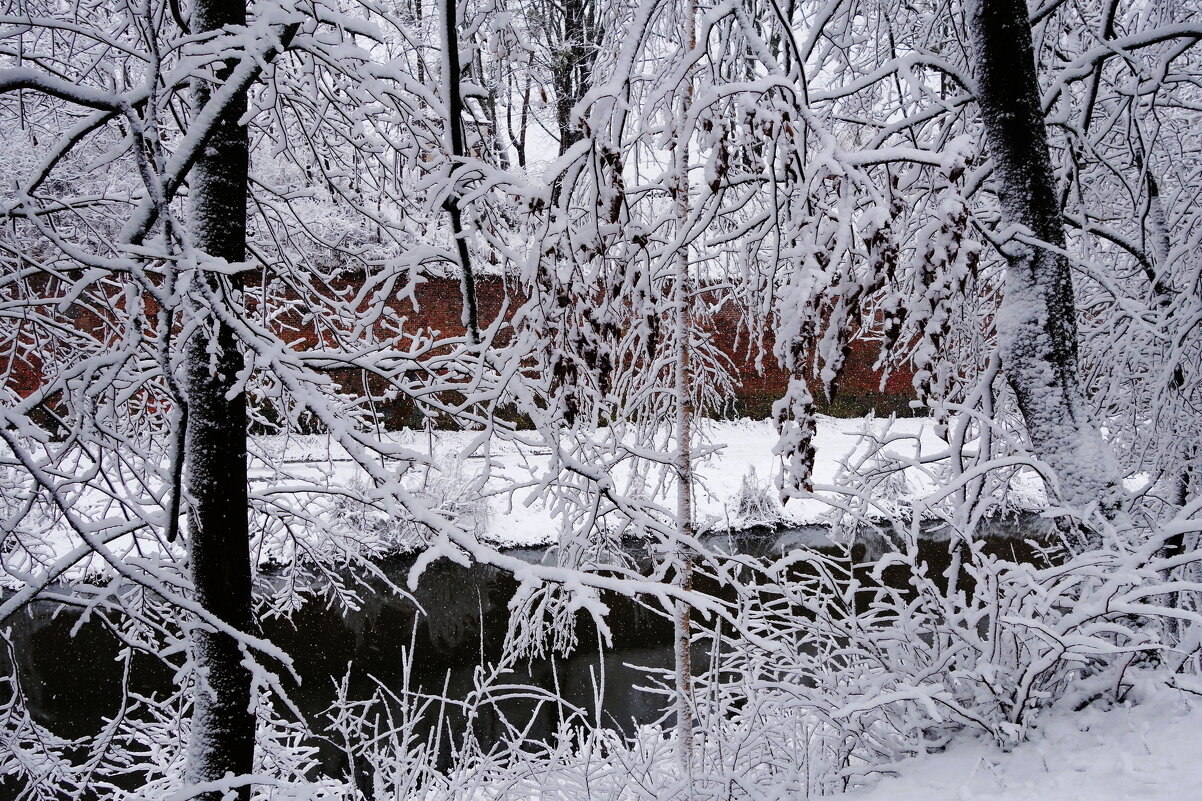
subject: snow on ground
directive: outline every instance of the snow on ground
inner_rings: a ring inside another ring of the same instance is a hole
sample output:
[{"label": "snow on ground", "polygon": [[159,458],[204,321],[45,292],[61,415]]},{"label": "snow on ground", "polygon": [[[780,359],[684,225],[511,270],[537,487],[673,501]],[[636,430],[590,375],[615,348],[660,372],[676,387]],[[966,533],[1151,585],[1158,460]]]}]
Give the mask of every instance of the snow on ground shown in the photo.
[{"label": "snow on ground", "polygon": [[[695,505],[697,518],[703,525],[716,529],[736,529],[758,522],[778,522],[789,527],[821,523],[831,508],[820,499],[794,499],[785,505],[776,521],[748,520],[739,514],[737,499],[746,476],[775,496],[772,484],[780,468],[780,458],[772,453],[779,436],[772,421],[703,421],[707,446],[717,450],[697,467],[699,485]],[[855,450],[865,432],[881,435],[889,423],[891,435],[903,437],[887,446],[886,451],[903,457],[946,450],[946,444],[935,435],[933,420],[926,418],[903,418],[894,420],[867,418],[843,419],[819,415],[815,442],[816,458],[814,481],[816,485],[834,484],[843,462]],[[524,492],[490,497],[491,516],[484,538],[497,546],[537,546],[554,542],[559,525],[539,498]],[[500,489],[506,480],[537,476],[545,468],[546,458],[538,453],[522,453],[508,443],[493,451],[494,467],[499,466],[501,475],[489,485]],[[1011,503],[1025,509],[1037,510],[1045,506],[1042,486],[1034,473],[1016,477],[1011,486]],[[904,471],[897,499],[904,503],[922,496],[934,488],[930,480],[914,469]],[[461,432],[434,432],[434,453],[461,453],[472,435]],[[402,443],[418,449],[428,449],[425,432],[406,432],[399,434]],[[459,469],[471,472],[472,460],[463,460]],[[669,498],[657,499],[670,505]]]},{"label": "snow on ground", "polygon": [[[820,499],[795,499],[772,511],[771,519],[750,519],[740,514],[738,499],[745,477],[750,477],[765,499],[777,496],[773,483],[781,462],[772,452],[779,438],[771,421],[701,421],[706,447],[714,451],[697,466],[699,485],[694,508],[701,527],[721,531],[767,522],[796,527],[821,523],[831,508]],[[534,547],[555,543],[560,525],[538,490],[529,488],[545,474],[548,460],[546,446],[521,446],[511,441],[489,443],[492,476],[483,499],[475,499],[488,507],[477,533],[496,547]],[[252,490],[280,496],[287,489],[347,488],[367,479],[346,453],[323,435],[260,437],[253,442]],[[947,445],[937,437],[930,418],[874,419],[842,419],[819,416],[815,443],[815,485],[834,484],[842,463],[853,451],[864,453],[863,433],[881,434],[889,424],[891,440],[884,450],[904,458],[944,451]],[[405,483],[415,489],[434,487],[432,501],[472,501],[462,493],[483,470],[479,432],[406,430],[387,435],[391,443],[433,456],[432,483],[422,468],[410,471]],[[62,525],[49,522],[40,540],[38,561],[44,566],[71,552],[79,543]],[[900,508],[934,488],[931,478],[910,467],[892,483],[893,502]],[[1042,487],[1034,474],[1019,475],[1010,484],[1010,502],[1017,508],[1037,510],[1044,506]],[[156,544],[124,537],[109,543],[114,555],[153,553]],[[94,507],[94,520],[111,514],[108,499],[100,492],[92,500],[82,496],[76,501],[79,511]],[[108,572],[103,560],[93,554],[63,576],[69,579],[93,571]],[[669,509],[673,505],[670,484],[656,500]],[[0,585],[21,584],[19,577],[0,576]],[[278,557],[269,548],[260,556],[267,561]],[[615,485],[624,486],[625,477],[615,473]],[[506,491],[516,483],[528,485],[514,492]]]},{"label": "snow on ground", "polygon": [[[819,499],[793,499],[780,510],[775,520],[750,520],[740,515],[737,499],[745,477],[774,496],[773,481],[780,468],[780,458],[772,453],[779,437],[772,421],[702,421],[706,447],[716,450],[697,466],[699,485],[695,505],[698,521],[706,527],[724,530],[765,522],[799,526],[821,523],[831,507]],[[505,493],[508,482],[537,479],[546,468],[546,451],[536,448],[523,450],[511,442],[492,443],[490,458],[496,476],[488,485],[496,494],[488,498],[490,517],[482,537],[500,547],[530,547],[554,543],[559,528],[557,521],[538,495],[527,490]],[[946,450],[946,444],[937,437],[930,418],[903,418],[894,420],[867,418],[843,419],[819,415],[815,443],[815,485],[834,484],[843,462],[862,442],[864,432],[880,435],[891,424],[890,435],[899,438],[886,446],[886,452],[903,457]],[[432,432],[405,431],[393,435],[397,444],[428,453],[431,448],[449,478],[466,483],[478,473],[482,462],[470,452],[476,435],[470,432]],[[352,469],[340,453],[329,450],[322,437],[292,437],[280,456],[290,462],[310,460],[315,471],[333,457],[336,480],[350,481],[350,475],[338,475],[337,468]],[[1038,510],[1045,504],[1040,480],[1032,474],[1017,476],[1011,486],[1011,502],[1020,508]],[[931,480],[910,467],[901,477],[896,499],[903,505],[934,489]],[[670,506],[669,496],[656,499]],[[614,476],[619,487],[625,476]]]},{"label": "snow on ground", "polygon": [[[772,482],[780,469],[780,458],[771,453],[779,435],[771,421],[707,421],[707,432],[713,443],[721,446],[720,452],[697,470],[703,487],[697,504],[699,518],[730,522],[727,527],[738,527],[749,522],[739,518],[733,504],[744,478],[752,469],[761,482]],[[852,453],[862,454],[866,448],[865,434],[880,438],[888,426],[890,440],[883,453],[903,458],[946,451],[948,445],[935,434],[935,421],[930,418],[837,418],[818,415],[814,445],[816,453],[813,480],[815,487],[836,484],[842,465]],[[819,524],[830,513],[830,506],[819,498],[791,500],[785,505],[781,522],[787,525]],[[1023,509],[1038,510],[1046,506],[1041,482],[1033,472],[1018,475],[1011,484],[1011,503]],[[907,468],[901,476],[896,499],[904,505],[936,489],[933,482],[914,468]],[[817,495],[829,497],[828,493],[819,491]]]},{"label": "snow on ground", "polygon": [[848,801],[1127,801],[1142,799],[1161,801],[1198,801],[1202,794],[1202,697],[1160,686],[1150,688],[1141,703],[1104,709],[1090,707],[1080,711],[1054,709],[1041,716],[1030,739],[1007,753],[987,741],[963,739],[952,743],[946,751],[909,760],[896,767],[899,777],[885,779],[869,791],[852,791],[843,796]]},{"label": "snow on ground", "polygon": [[[752,522],[739,517],[736,500],[746,475],[762,486],[770,487],[781,460],[771,452],[779,437],[771,421],[705,421],[703,425],[707,447],[717,450],[698,465],[697,519],[716,528],[737,528]],[[525,489],[511,494],[504,492],[508,483],[537,480],[547,468],[545,448],[522,448],[511,442],[492,442],[489,447],[494,478],[488,485],[496,494],[488,498],[490,516],[483,538],[498,546],[529,547],[553,543],[560,526],[538,494]],[[472,450],[477,435],[471,432],[441,431],[403,431],[390,435],[395,443],[422,452],[432,452],[446,479],[466,484],[478,475],[483,463]],[[816,441],[815,483],[833,483],[842,460],[851,452],[865,428],[880,433],[887,421],[867,419],[840,419],[822,416],[819,420]],[[264,442],[282,461],[294,467],[307,461],[311,477],[333,465],[332,483],[353,481],[355,469],[336,447],[331,449],[324,437],[292,436],[284,446]],[[793,500],[782,510],[781,523],[799,525],[818,522],[829,507],[817,500]],[[938,444],[930,419],[916,418],[895,421],[894,431],[919,437],[928,451]],[[914,440],[906,440],[891,447],[907,456],[913,451]],[[258,481],[272,481],[269,470],[258,470]],[[671,497],[660,497],[659,502],[671,504]],[[626,476],[615,476],[619,487]]]}]

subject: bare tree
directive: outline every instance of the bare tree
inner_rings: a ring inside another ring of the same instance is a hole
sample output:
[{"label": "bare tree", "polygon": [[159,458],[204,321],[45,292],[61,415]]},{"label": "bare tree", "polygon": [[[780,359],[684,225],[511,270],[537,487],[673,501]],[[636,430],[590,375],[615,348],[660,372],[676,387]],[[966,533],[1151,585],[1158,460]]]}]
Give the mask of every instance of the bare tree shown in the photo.
[{"label": "bare tree", "polygon": [[[95,607],[140,629],[133,643],[174,663],[192,688],[189,755],[183,775],[158,775],[152,762],[137,766],[151,783],[188,784],[205,798],[251,794],[258,722],[273,715],[266,696],[288,697],[289,658],[256,635],[255,606],[288,610],[296,601],[251,592],[256,562],[273,549],[343,602],[355,596],[333,565],[374,553],[363,532],[339,531],[322,511],[347,494],[412,521],[424,534],[456,526],[404,484],[410,469],[433,458],[382,439],[375,401],[389,392],[473,426],[489,421],[501,393],[474,394],[496,376],[462,337],[435,337],[406,323],[402,309],[421,259],[453,261],[452,249],[411,247],[428,239],[395,205],[365,202],[365,183],[419,219],[424,197],[403,187],[398,172],[423,174],[453,159],[429,160],[445,128],[436,98],[409,77],[420,54],[337,12],[213,2],[200,2],[187,22],[164,2],[112,8],[98,2],[91,24],[76,25],[53,8],[30,8],[17,33],[23,61],[0,71],[5,125],[26,132],[29,151],[7,165],[16,188],[5,197],[4,323],[19,349],[6,363],[2,419],[5,459],[6,570],[23,577],[0,611],[5,620],[37,600]],[[363,476],[362,489],[293,474],[249,434],[254,430],[321,431],[351,456]],[[96,740],[91,753],[59,777],[61,788],[107,782],[95,769],[124,747],[178,751],[157,726],[121,719]],[[92,564],[126,589],[96,598],[54,582]],[[283,495],[251,489],[250,466],[292,487]],[[76,756],[35,731],[31,736],[69,766]],[[187,513],[186,555],[177,542],[179,513]],[[169,720],[179,710],[170,699],[150,712]],[[435,204],[425,222],[440,234]],[[347,46],[362,35],[370,48]]]},{"label": "bare tree", "polygon": [[[446,113],[446,124],[449,165],[452,177],[465,155],[463,114],[464,106],[460,83],[463,71],[460,65],[457,2],[453,0],[444,0],[441,7],[442,55],[442,75]],[[463,320],[473,344],[479,342],[480,337],[474,273],[464,227],[458,192],[452,189],[444,204],[451,221],[451,233],[462,278],[464,303]]]}]

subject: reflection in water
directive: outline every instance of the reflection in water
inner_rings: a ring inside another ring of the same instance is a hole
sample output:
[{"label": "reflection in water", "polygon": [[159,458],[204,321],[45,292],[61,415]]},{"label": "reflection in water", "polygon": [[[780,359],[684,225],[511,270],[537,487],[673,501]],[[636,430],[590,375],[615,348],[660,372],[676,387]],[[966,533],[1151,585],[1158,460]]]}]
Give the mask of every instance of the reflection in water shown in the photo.
[{"label": "reflection in water", "polygon": [[[479,564],[466,568],[443,560],[426,569],[413,601],[391,591],[382,579],[360,577],[365,583],[361,608],[347,616],[319,601],[307,603],[288,618],[263,621],[263,634],[291,655],[303,681],[291,690],[292,699],[312,724],[323,721],[322,713],[336,700],[337,683],[348,677],[348,699],[369,699],[379,684],[398,691],[405,682],[404,651],[411,650],[410,689],[464,699],[475,689],[478,666],[500,661],[509,619],[508,603],[518,587],[510,575]],[[661,614],[630,598],[606,595],[613,646],[601,651],[594,622],[582,613],[577,622],[578,649],[568,657],[526,660],[503,679],[505,684],[526,684],[551,692],[596,719],[596,696],[601,696],[600,722],[629,734],[634,726],[658,720],[667,702],[661,694],[633,689],[656,683],[647,671],[666,670],[672,665],[672,626]],[[118,662],[119,642],[105,626],[91,619],[80,625],[76,611],[37,603],[10,623],[17,669],[34,718],[60,736],[76,738],[95,734],[121,704],[122,665]],[[529,736],[541,740],[555,735],[561,709],[526,698],[499,702],[496,709],[485,708],[473,719],[472,731],[486,749],[504,733],[498,712],[524,724],[530,720]],[[779,532],[762,530],[711,536],[706,545],[715,551],[769,557],[802,546],[830,546],[825,528]],[[131,664],[130,687],[142,694],[170,692],[172,671],[148,656],[140,656]],[[999,549],[1020,560],[1031,554],[1014,535],[1031,536],[1036,529],[1030,519],[998,527]],[[414,559],[400,556],[380,565],[389,579],[402,586]],[[947,564],[947,547],[935,537],[924,546],[936,571]],[[339,751],[320,741],[325,768],[336,775],[345,772]],[[857,546],[856,560],[877,558],[885,543],[868,540]],[[454,731],[463,731],[464,717],[452,708],[445,723]],[[906,575],[886,573],[886,582],[904,586]],[[698,589],[716,594],[730,591],[700,582]],[[522,558],[539,559],[546,552],[528,549]],[[636,561],[649,558],[638,548],[630,552]],[[1,668],[10,671],[7,655],[0,656]],[[696,653],[697,670],[706,654]]]}]

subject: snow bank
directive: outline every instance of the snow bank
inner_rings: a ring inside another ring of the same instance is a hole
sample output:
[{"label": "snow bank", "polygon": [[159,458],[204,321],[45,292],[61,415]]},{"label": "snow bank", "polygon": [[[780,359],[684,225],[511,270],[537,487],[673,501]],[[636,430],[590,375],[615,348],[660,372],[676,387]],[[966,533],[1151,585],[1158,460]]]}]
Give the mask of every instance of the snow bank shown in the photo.
[{"label": "snow bank", "polygon": [[[433,468],[409,470],[403,482],[412,490],[441,496],[425,500],[457,509],[467,505],[484,511],[473,524],[480,539],[496,547],[537,547],[555,543],[561,526],[538,489],[532,490],[549,468],[547,448],[501,440],[488,443],[488,477],[482,497],[467,498],[464,488],[476,486],[485,466],[478,432],[404,430],[386,435],[392,444],[420,454],[432,454]],[[819,497],[791,500],[781,508],[773,484],[781,462],[772,452],[779,438],[771,421],[702,421],[700,427],[708,455],[697,466],[696,514],[700,527],[719,531],[736,530],[759,524],[795,527],[823,524],[832,508]],[[345,451],[322,435],[256,438],[252,446],[251,497],[271,497],[273,504],[293,490],[303,493],[294,503],[305,506],[305,492],[335,492],[363,485],[367,478]],[[847,458],[867,449],[863,434],[880,436],[889,424],[891,439],[882,451],[902,459],[942,451],[947,445],[935,435],[934,422],[928,418],[878,419],[817,417],[815,486],[836,485]],[[890,508],[902,509],[935,488],[932,478],[913,466],[902,471],[890,482]],[[79,545],[68,531],[48,519],[38,541],[37,562],[43,566],[55,563]],[[1020,474],[1011,481],[1009,502],[1018,509],[1039,510],[1045,504],[1042,486],[1035,474]],[[142,558],[162,548],[157,543],[125,536],[108,544],[117,559],[128,553]],[[110,571],[104,561],[93,553],[62,576],[67,579]],[[294,546],[259,548],[258,557],[263,563],[289,559]],[[397,522],[378,509],[363,517],[385,528]],[[654,499],[670,509],[672,486],[660,484]],[[97,518],[104,516],[107,498],[94,497]],[[39,571],[32,563],[24,567],[10,558],[14,572]],[[6,586],[21,586],[21,578],[11,575],[0,578]],[[402,549],[414,547],[416,542],[411,535],[395,545]],[[178,541],[167,557],[179,559],[184,551]],[[621,487],[626,476],[614,474],[614,484]],[[302,533],[308,523],[289,530]],[[749,506],[745,499],[750,493],[756,502]],[[89,506],[81,496],[78,509]],[[329,511],[316,511],[317,520]],[[515,485],[528,487],[512,492]]]},{"label": "snow bank", "polygon": [[[699,524],[716,529],[738,529],[763,522],[789,527],[823,524],[832,509],[820,498],[792,499],[779,509],[776,520],[750,519],[740,513],[738,500],[745,478],[769,490],[780,467],[780,458],[772,453],[779,437],[772,421],[703,421],[702,428],[706,444],[716,451],[701,462],[696,472],[699,483],[694,504]],[[546,545],[554,542],[559,526],[539,498],[491,498],[491,520],[484,537],[494,545],[509,547]],[[816,485],[836,485],[844,462],[861,444],[863,433],[882,434],[889,420],[868,418],[841,419],[818,415],[814,481]],[[885,451],[904,458],[945,449],[947,445],[935,435],[934,422],[928,418],[904,418],[891,421],[891,433],[906,437],[887,446]],[[504,466],[504,478],[510,480],[523,473],[533,478],[546,464],[546,458],[536,453],[521,453],[511,447],[494,453],[494,463]],[[1033,473],[1020,475],[1012,482],[1010,502],[1017,507],[1034,511],[1044,508],[1045,498],[1040,480]],[[935,489],[932,481],[914,468],[903,471],[896,501],[903,506]],[[435,450],[450,453],[467,440],[467,434],[437,431]],[[656,499],[668,503],[667,495]],[[499,488],[502,480],[492,482]],[[424,438],[424,434],[407,435]]]}]

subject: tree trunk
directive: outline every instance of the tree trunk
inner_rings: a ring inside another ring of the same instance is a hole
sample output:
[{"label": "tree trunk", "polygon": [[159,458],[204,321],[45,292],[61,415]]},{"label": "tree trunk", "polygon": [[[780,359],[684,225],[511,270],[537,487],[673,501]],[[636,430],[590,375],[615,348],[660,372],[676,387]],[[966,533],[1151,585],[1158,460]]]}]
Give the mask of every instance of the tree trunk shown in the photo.
[{"label": "tree trunk", "polygon": [[1068,259],[1061,255],[1065,242],[1042,111],[1026,3],[1022,0],[969,0],[968,27],[976,63],[978,94],[986,139],[995,169],[995,183],[1007,231],[1026,233],[1052,247],[1038,247],[1012,240],[1008,243],[1005,301],[997,319],[1003,367],[1024,416],[1033,451],[1056,473],[1062,502],[1081,509],[1097,501],[1104,515],[1112,518],[1122,507],[1122,494],[1113,460],[1091,418],[1079,376],[1078,344],[1072,278]]},{"label": "tree trunk", "polygon": [[450,159],[450,172],[447,179],[453,182],[444,206],[450,217],[452,235],[460,268],[464,303],[462,320],[472,345],[480,343],[478,315],[474,276],[466,235],[463,226],[457,186],[453,179],[454,172],[460,165],[465,154],[462,99],[460,83],[462,72],[458,51],[457,0],[442,0],[442,43],[443,53],[442,68],[447,109],[447,143]]},{"label": "tree trunk", "polygon": [[[191,503],[189,511],[189,567],[198,602],[216,617],[244,632],[253,626],[247,495],[246,394],[237,387],[244,362],[233,331],[204,308],[195,310],[206,319],[185,345],[187,490]],[[193,635],[193,659],[201,677],[196,689],[187,772],[188,783],[219,781],[228,774],[240,776],[252,773],[256,720],[251,704],[251,674],[243,665],[238,643],[227,634],[198,630]],[[231,263],[245,260],[248,175],[248,141],[246,129],[239,121],[247,109],[244,95],[227,106],[189,176],[189,220],[196,251]],[[199,0],[192,8],[192,30],[199,33],[247,23],[245,0]],[[210,289],[219,299],[242,287],[240,277],[205,277]],[[195,109],[201,108],[210,96],[210,85],[198,80],[193,87]],[[212,792],[197,796],[205,801],[216,801],[222,793]],[[250,799],[249,785],[237,791],[238,799]],[[218,73],[218,81],[228,77],[228,69]]]},{"label": "tree trunk", "polygon": [[562,39],[551,47],[551,60],[550,71],[554,95],[556,123],[559,141],[559,156],[563,155],[575,144],[585,137],[572,118],[572,112],[587,90],[596,52],[589,38],[595,34],[590,29],[589,20],[595,16],[591,0],[566,0],[557,5]]},{"label": "tree trunk", "polygon": [[[673,284],[673,303],[675,307],[675,391],[677,455],[677,528],[680,540],[676,548],[677,584],[686,592],[691,591],[694,570],[690,542],[695,536],[693,485],[694,480],[691,444],[694,419],[693,391],[695,381],[691,338],[693,291],[688,245],[682,241],[675,255],[675,272]],[[674,619],[677,719],[676,723],[680,751],[679,756],[686,783],[687,799],[694,796],[695,734],[696,725],[691,658],[691,607],[687,601],[677,600]],[[689,137],[678,128],[675,139],[673,190],[677,219],[677,234],[682,234],[687,227],[690,210]],[[687,74],[677,125],[683,128],[690,112],[693,99],[692,77]],[[695,22],[696,3],[690,0],[687,9],[685,40],[691,50],[696,44]]]}]

